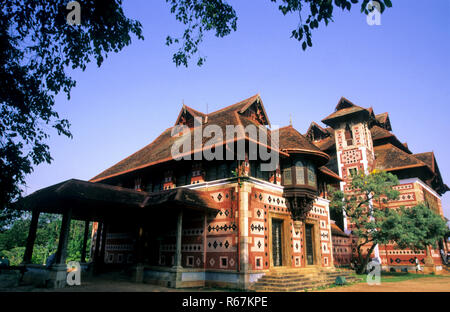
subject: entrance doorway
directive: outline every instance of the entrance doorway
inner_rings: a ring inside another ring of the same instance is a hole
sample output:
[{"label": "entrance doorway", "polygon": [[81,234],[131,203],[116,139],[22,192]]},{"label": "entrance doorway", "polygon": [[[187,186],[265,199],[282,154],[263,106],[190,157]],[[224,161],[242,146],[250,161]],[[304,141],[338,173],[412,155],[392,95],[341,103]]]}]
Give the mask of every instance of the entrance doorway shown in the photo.
[{"label": "entrance doorway", "polygon": [[273,261],[273,265],[276,266],[281,266],[283,265],[282,260],[282,236],[283,220],[276,219],[272,219],[272,245]]},{"label": "entrance doorway", "polygon": [[314,239],[313,235],[314,226],[311,224],[305,224],[305,230],[306,250],[306,255],[307,265],[314,265]]}]

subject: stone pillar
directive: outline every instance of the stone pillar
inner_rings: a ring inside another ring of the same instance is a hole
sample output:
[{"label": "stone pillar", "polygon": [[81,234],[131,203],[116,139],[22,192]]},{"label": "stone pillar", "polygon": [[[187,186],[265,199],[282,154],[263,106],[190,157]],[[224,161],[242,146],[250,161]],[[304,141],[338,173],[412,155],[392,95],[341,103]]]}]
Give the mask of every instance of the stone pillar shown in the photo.
[{"label": "stone pillar", "polygon": [[69,208],[64,211],[61,226],[58,247],[55,258],[55,262],[50,269],[49,276],[49,280],[47,286],[54,288],[62,288],[66,285],[67,273],[67,266],[65,262],[66,261],[67,247],[68,239],[70,230],[70,226],[72,215],[72,210],[73,209]]},{"label": "stone pillar", "polygon": [[86,261],[86,252],[87,242],[89,231],[89,226],[90,222],[89,221],[85,221],[85,225],[84,232],[82,248],[81,253],[81,260],[80,258],[81,263],[85,263]]},{"label": "stone pillar", "polygon": [[38,223],[40,212],[36,210],[32,211],[32,217],[28,234],[26,245],[26,247],[23,259],[23,264],[27,264],[31,263],[33,250],[36,237],[36,235]]},{"label": "stone pillar", "polygon": [[239,269],[241,274],[240,276],[239,287],[243,289],[248,289],[249,285],[249,278],[248,274],[249,266],[249,226],[248,222],[249,216],[249,196],[251,192],[251,186],[244,182],[243,182],[241,186],[237,186],[239,189],[236,191],[239,192],[239,236],[240,238],[238,243],[239,253],[239,262],[240,266]]},{"label": "stone pillar", "polygon": [[135,272],[133,277],[133,281],[139,283],[143,283],[144,279],[144,272],[143,247],[143,243],[144,229],[142,225],[138,226],[138,230],[136,242],[136,265]]},{"label": "stone pillar", "polygon": [[182,229],[183,211],[181,208],[178,213],[177,221],[176,238],[176,247],[174,263],[173,269],[174,269],[176,273],[175,276],[175,280],[174,287],[177,288],[181,287],[181,281],[182,259]]}]

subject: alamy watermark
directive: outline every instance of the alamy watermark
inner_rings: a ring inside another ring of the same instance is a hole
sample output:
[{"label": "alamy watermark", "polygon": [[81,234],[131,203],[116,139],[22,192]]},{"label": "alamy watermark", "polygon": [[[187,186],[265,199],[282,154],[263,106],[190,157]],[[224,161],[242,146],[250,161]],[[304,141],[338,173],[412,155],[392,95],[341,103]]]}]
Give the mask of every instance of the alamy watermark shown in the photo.
[{"label": "alamy watermark", "polygon": [[367,4],[366,9],[368,13],[366,17],[366,21],[369,26],[372,26],[377,25],[377,26],[381,25],[381,6],[379,2],[377,1],[372,1]]},{"label": "alamy watermark", "polygon": [[[279,144],[279,132],[272,130],[270,134],[270,145],[268,141],[268,129],[262,125],[258,126],[251,124],[245,127],[242,125],[227,125],[225,128],[225,134],[220,126],[214,124],[210,124],[204,127],[202,117],[195,117],[193,132],[185,125],[178,125],[173,128],[171,133],[172,137],[179,137],[171,147],[171,154],[173,159],[178,160],[184,159],[185,160],[200,160],[205,159],[209,161],[214,160],[224,160],[224,153],[226,160],[246,160],[246,153],[248,156],[248,160],[262,160],[260,171],[274,171],[277,169],[279,158],[278,148]],[[246,145],[245,141],[248,141],[248,151],[246,151]],[[204,143],[204,139],[209,139],[205,142]]]},{"label": "alamy watermark", "polygon": [[67,14],[66,20],[68,24],[72,26],[81,24],[81,7],[78,1],[71,1],[67,4],[66,9],[71,11]]},{"label": "alamy watermark", "polygon": [[372,261],[367,264],[367,271],[368,273],[366,279],[367,284],[371,286],[374,285],[380,285],[381,283],[381,264],[377,261]]},{"label": "alamy watermark", "polygon": [[69,261],[67,265],[67,274],[66,281],[69,286],[72,286],[77,285],[77,286],[81,285],[81,266],[79,262],[75,261]]}]

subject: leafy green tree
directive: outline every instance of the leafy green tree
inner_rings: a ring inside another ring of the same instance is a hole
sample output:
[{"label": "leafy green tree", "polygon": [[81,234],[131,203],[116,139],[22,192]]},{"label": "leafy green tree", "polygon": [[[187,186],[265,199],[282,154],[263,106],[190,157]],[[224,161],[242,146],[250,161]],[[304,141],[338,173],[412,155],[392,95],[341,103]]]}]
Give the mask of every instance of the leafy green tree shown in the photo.
[{"label": "leafy green tree", "polygon": [[10,267],[11,266],[16,266],[20,264],[22,262],[25,250],[25,247],[21,246],[19,247],[15,247],[8,250],[2,250],[0,251],[0,255],[8,258]]},{"label": "leafy green tree", "polygon": [[400,211],[401,217],[401,226],[403,235],[399,235],[395,237],[395,241],[399,248],[403,249],[408,248],[416,251],[421,250],[425,250],[428,252],[428,246],[437,247],[437,241],[444,238],[448,230],[446,223],[443,217],[432,211],[425,203],[421,203],[411,208],[406,208],[402,207]]},{"label": "leafy green tree", "polygon": [[[82,0],[81,5],[81,25],[68,25],[66,19],[69,12],[66,8],[67,1],[59,0],[50,1],[34,0],[9,0],[0,2],[0,113],[1,117],[0,122],[0,231],[5,230],[12,220],[21,215],[9,206],[21,196],[21,188],[25,183],[25,177],[33,171],[33,167],[44,162],[50,163],[52,159],[47,142],[49,135],[48,129],[52,127],[59,134],[71,138],[69,120],[60,117],[53,107],[56,95],[62,92],[70,99],[70,93],[76,82],[67,74],[67,69],[80,69],[84,71],[88,63],[94,60],[99,67],[110,52],[118,52],[131,43],[131,36],[135,35],[138,39],[142,39],[142,25],[137,21],[127,18],[124,14],[121,0]],[[188,66],[189,59],[198,54],[198,48],[202,41],[205,32],[213,31],[216,37],[224,37],[237,30],[237,15],[233,7],[223,0],[166,0],[175,18],[185,26],[184,34],[176,38],[167,36],[166,45],[179,44],[179,49],[173,56],[174,64]],[[312,46],[312,30],[333,21],[333,11],[339,9],[351,11],[352,5],[360,3],[361,12],[369,15],[368,0],[338,0],[269,0],[277,5],[283,15],[298,14],[299,22],[290,36],[300,42],[303,50]],[[377,0],[381,13],[392,4],[390,0]],[[203,65],[205,56],[198,56],[197,65]]]},{"label": "leafy green tree", "polygon": [[[371,256],[374,249],[377,244],[385,244],[397,237],[402,236],[402,227],[400,221],[401,216],[396,210],[387,208],[388,202],[398,198],[399,192],[391,188],[399,183],[396,175],[382,171],[374,171],[368,174],[360,173],[352,175],[352,180],[349,186],[351,192],[346,194],[340,190],[332,191],[332,199],[329,206],[333,210],[344,213],[351,227],[352,234],[357,240],[355,246],[358,258],[357,273],[364,273]],[[364,251],[368,248],[367,252]]]},{"label": "leafy green tree", "polygon": [[[173,13],[178,21],[184,24],[185,28],[181,36],[175,38],[168,36],[166,40],[167,45],[177,44],[181,46],[173,56],[173,61],[177,66],[181,65],[188,66],[189,61],[193,56],[197,55],[197,65],[201,65],[205,62],[205,57],[199,54],[198,48],[204,37],[204,34],[208,31],[213,31],[216,37],[224,37],[237,30],[237,23],[238,17],[236,12],[230,4],[223,0],[165,0],[171,7],[171,13]],[[368,7],[370,0],[269,0],[278,5],[278,10],[284,15],[293,14],[298,15],[299,21],[297,25],[291,32],[291,37],[300,42],[303,51],[312,46],[312,31],[322,25],[326,26],[333,21],[333,14],[334,10],[339,9],[351,11],[352,5],[360,4],[361,13],[368,14],[374,10],[374,6]],[[381,13],[383,13],[386,7],[392,7],[392,2],[389,0],[377,0]],[[254,9],[257,10],[257,4]]]},{"label": "leafy green tree", "polygon": [[48,128],[53,127],[58,134],[72,137],[68,120],[60,118],[57,112],[53,109],[56,95],[63,91],[69,99],[71,89],[75,86],[75,82],[67,73],[68,68],[85,70],[88,63],[94,59],[99,67],[110,52],[118,52],[131,43],[131,34],[143,40],[141,23],[125,17],[120,0],[98,1],[92,0],[82,0],[82,19],[80,25],[69,25],[66,20],[69,11],[66,9],[67,1],[59,0],[52,1],[30,0],[9,0],[0,2],[0,113],[1,117],[0,122],[0,230],[4,230],[10,221],[19,215],[13,210],[7,209],[11,203],[20,197],[21,191],[20,187],[25,184],[25,176],[33,171],[33,166],[45,162],[50,163],[52,158],[45,140],[49,138]]},{"label": "leafy green tree", "polygon": [[16,220],[12,226],[6,231],[0,234],[0,251],[5,250],[9,250],[15,247],[22,246],[24,247],[26,244],[27,237],[30,224],[30,219],[26,218],[21,218]]}]

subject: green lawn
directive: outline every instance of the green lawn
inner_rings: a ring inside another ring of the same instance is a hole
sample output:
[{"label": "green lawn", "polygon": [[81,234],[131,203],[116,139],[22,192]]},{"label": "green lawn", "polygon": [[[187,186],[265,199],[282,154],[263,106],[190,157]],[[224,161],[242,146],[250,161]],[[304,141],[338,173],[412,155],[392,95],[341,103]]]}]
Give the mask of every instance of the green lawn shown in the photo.
[{"label": "green lawn", "polygon": [[[381,272],[381,283],[400,282],[410,280],[427,277],[440,278],[450,278],[449,276],[436,275],[432,274],[423,274],[392,272]],[[335,285],[334,284],[317,288],[314,290],[318,290],[339,287],[343,287],[359,283],[366,283],[367,274],[359,274],[361,275],[356,275],[360,280],[343,286]]]},{"label": "green lawn", "polygon": [[[389,282],[398,282],[415,279],[427,277],[444,278],[448,277],[449,276],[444,276],[432,274],[413,273],[387,272],[382,272],[381,277],[381,281],[382,283]],[[366,275],[358,275],[362,280],[364,283],[366,280]]]}]

